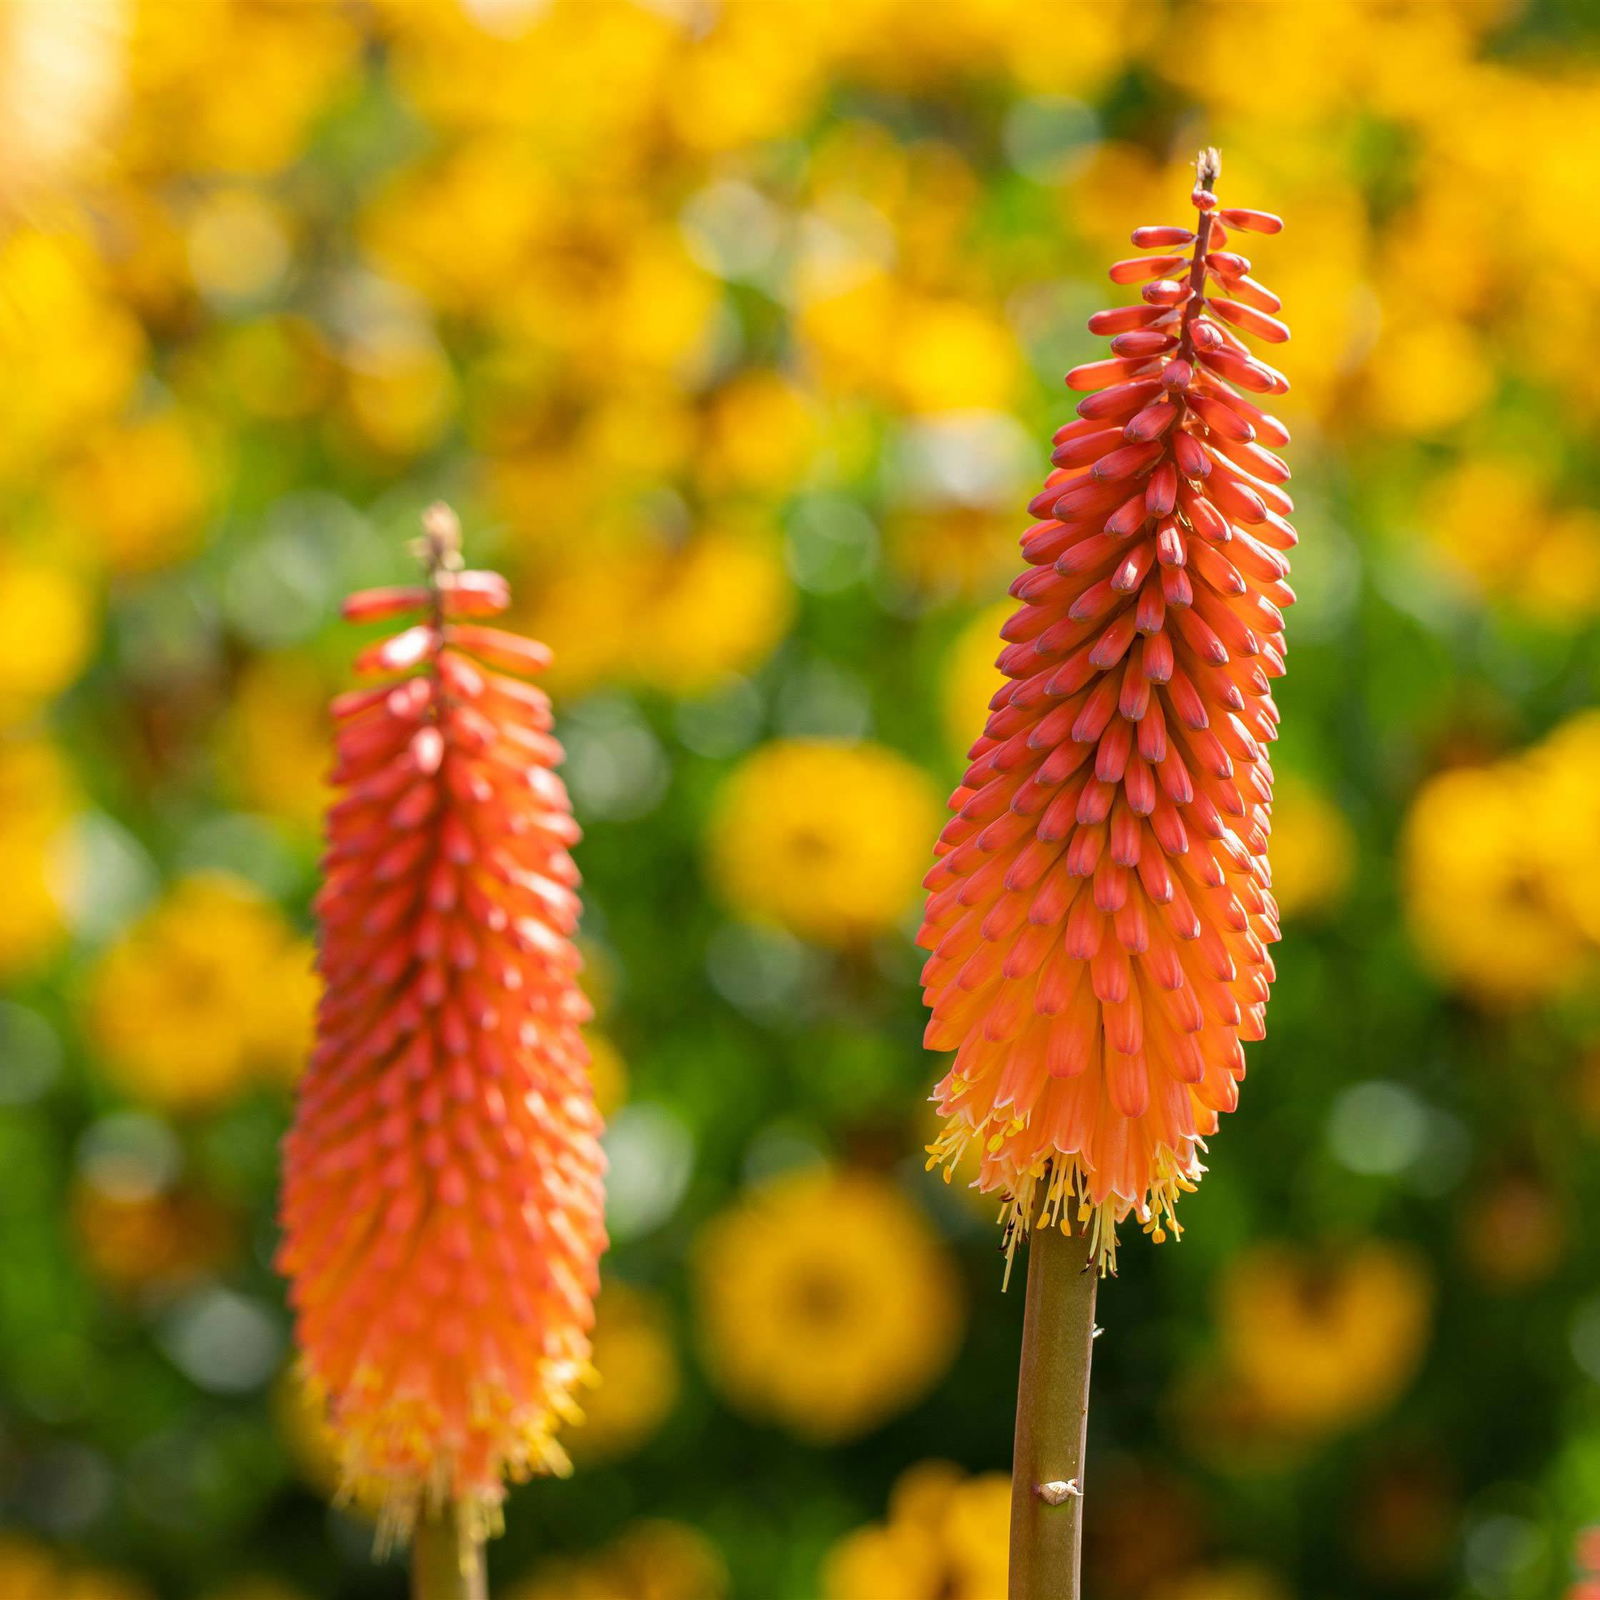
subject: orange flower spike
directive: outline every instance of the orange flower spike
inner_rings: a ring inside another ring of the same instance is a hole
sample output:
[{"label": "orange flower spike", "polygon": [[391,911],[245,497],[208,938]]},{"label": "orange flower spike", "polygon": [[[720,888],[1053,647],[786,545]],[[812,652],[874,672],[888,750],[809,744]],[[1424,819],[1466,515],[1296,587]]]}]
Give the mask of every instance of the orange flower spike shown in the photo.
[{"label": "orange flower spike", "polygon": [[505,1479],[566,1469],[554,1429],[577,1416],[573,1391],[588,1379],[593,1300],[603,1248],[603,1155],[580,1029],[590,1010],[576,983],[577,872],[568,851],[579,837],[559,778],[548,696],[516,678],[548,662],[544,647],[471,621],[504,609],[509,593],[497,574],[461,571],[454,514],[438,505],[424,517],[428,585],[353,595],[344,615],[361,622],[422,611],[425,619],[360,653],[357,669],[387,681],[337,698],[335,788],[319,898],[321,996],[316,1044],[286,1144],[281,1267],[288,1277],[306,1373],[326,1402],[346,1488],[382,1504],[386,1534],[404,1533],[419,1516],[455,1508],[478,1537],[497,1523]]},{"label": "orange flower spike", "polygon": [[1115,1223],[1132,1212],[1157,1239],[1176,1227],[1175,1200],[1200,1177],[1203,1142],[1237,1098],[1246,1041],[1261,1038],[1278,926],[1266,856],[1272,779],[1267,753],[1278,723],[1270,682],[1284,672],[1283,608],[1293,602],[1284,552],[1294,545],[1281,425],[1240,393],[1281,394],[1287,381],[1253,354],[1235,330],[1274,342],[1288,338],[1277,298],[1250,278],[1250,262],[1225,248],[1231,230],[1277,233],[1282,223],[1266,213],[1215,208],[1216,152],[1206,152],[1195,192],[1196,228],[1141,227],[1132,242],[1167,253],[1116,263],[1113,281],[1144,284],[1141,305],[1098,312],[1088,327],[1111,335],[1112,357],[1070,371],[1068,388],[1091,391],[1055,438],[1055,470],[1029,508],[1038,520],[1021,540],[1029,569],[1010,590],[1023,604],[1002,630],[1001,687],[939,843],[923,928],[929,1048],[958,1052],[935,1096],[948,1124],[930,1154],[949,1171],[969,1144],[979,1153],[977,1187],[1004,1195],[1008,1250],[1035,1217],[1087,1226],[1102,1270],[1115,1270]]}]

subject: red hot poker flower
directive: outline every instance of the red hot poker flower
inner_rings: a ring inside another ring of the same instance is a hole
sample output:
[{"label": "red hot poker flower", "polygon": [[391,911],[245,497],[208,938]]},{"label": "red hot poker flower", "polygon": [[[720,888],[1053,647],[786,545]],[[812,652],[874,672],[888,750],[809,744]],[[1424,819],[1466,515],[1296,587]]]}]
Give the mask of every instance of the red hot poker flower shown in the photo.
[{"label": "red hot poker flower", "polygon": [[329,814],[319,965],[324,982],[315,1049],[286,1144],[281,1267],[289,1277],[303,1362],[313,1389],[324,1396],[347,1488],[382,1501],[387,1531],[403,1532],[419,1514],[457,1505],[476,1532],[495,1522],[505,1480],[566,1466],[553,1434],[589,1373],[589,1332],[604,1234],[601,1133],[579,1029],[590,1013],[576,982],[577,872],[568,851],[579,835],[559,778],[548,696],[520,679],[548,663],[545,647],[478,622],[508,605],[506,582],[494,573],[460,571],[454,514],[435,506],[425,520],[429,584],[353,595],[344,614],[357,622],[422,612],[423,619],[359,654],[356,670],[384,681],[335,700],[337,800]]},{"label": "red hot poker flower", "polygon": [[958,1051],[936,1097],[948,1123],[931,1156],[951,1168],[969,1144],[979,1152],[978,1187],[1004,1194],[1008,1245],[1037,1218],[1087,1225],[1102,1268],[1114,1267],[1115,1223],[1131,1212],[1159,1239],[1172,1226],[1177,1195],[1200,1177],[1202,1143],[1236,1102],[1246,1040],[1261,1038],[1278,926],[1266,859],[1272,774],[1266,753],[1278,723],[1270,682],[1284,672],[1283,608],[1292,602],[1284,552],[1294,545],[1281,424],[1244,396],[1283,393],[1288,383],[1238,336],[1287,340],[1277,301],[1229,246],[1232,231],[1278,232],[1282,223],[1266,213],[1216,207],[1214,152],[1208,152],[1194,195],[1198,226],[1138,228],[1132,242],[1163,253],[1115,263],[1112,281],[1143,284],[1140,304],[1096,313],[1089,329],[1111,335],[1111,357],[1070,371],[1068,388],[1091,392],[1055,436],[1054,464],[1021,545],[1030,568],[1010,590],[1022,604],[1003,629],[1005,675],[940,839],[923,929],[929,1048]]}]

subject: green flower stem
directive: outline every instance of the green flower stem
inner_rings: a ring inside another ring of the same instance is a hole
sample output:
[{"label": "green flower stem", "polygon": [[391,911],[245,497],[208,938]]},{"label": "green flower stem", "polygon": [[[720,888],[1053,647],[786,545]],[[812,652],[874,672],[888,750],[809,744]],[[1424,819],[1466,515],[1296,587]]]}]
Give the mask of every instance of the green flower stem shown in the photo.
[{"label": "green flower stem", "polygon": [[1039,1225],[1028,1240],[1028,1275],[1014,1452],[1010,1541],[1009,1600],[1078,1600],[1080,1579],[1084,1469],[1095,1302],[1099,1275],[1091,1261],[1087,1236],[1063,1234],[1058,1226]]},{"label": "green flower stem", "polygon": [[487,1594],[484,1557],[481,1541],[474,1537],[452,1503],[419,1521],[413,1535],[411,1600],[486,1600]]}]

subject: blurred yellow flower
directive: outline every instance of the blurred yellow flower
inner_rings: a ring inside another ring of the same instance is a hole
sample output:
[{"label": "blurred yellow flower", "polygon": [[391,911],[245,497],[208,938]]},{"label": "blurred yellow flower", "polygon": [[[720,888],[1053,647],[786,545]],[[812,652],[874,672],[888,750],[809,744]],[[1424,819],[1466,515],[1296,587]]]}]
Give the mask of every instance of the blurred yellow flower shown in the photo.
[{"label": "blurred yellow flower", "polygon": [[1356,840],[1350,823],[1326,793],[1299,775],[1279,769],[1274,788],[1271,823],[1272,863],[1272,890],[1283,917],[1318,913],[1338,903],[1345,896],[1355,867]]},{"label": "blurred yellow flower", "polygon": [[59,481],[61,513],[86,548],[86,554],[116,571],[143,573],[190,555],[198,540],[209,497],[208,475],[191,425],[177,413],[168,410],[134,422],[108,426],[88,437],[77,457],[64,467]]},{"label": "blurred yellow flower", "polygon": [[359,441],[384,457],[406,458],[424,452],[440,441],[453,419],[458,397],[456,380],[450,362],[436,341],[421,327],[394,327],[373,332],[349,345],[343,352],[343,398],[345,416]]},{"label": "blurred yellow flower", "polygon": [[997,309],[954,296],[937,296],[908,291],[882,273],[869,273],[852,282],[805,296],[795,324],[823,384],[836,393],[860,392],[914,413],[974,410],[1003,410],[1011,403],[1023,371],[1016,339]]},{"label": "blurred yellow flower", "polygon": [[27,557],[0,554],[0,725],[21,719],[72,683],[86,663],[95,641],[94,603],[86,585],[73,571]]},{"label": "blurred yellow flower", "polygon": [[1398,309],[1375,346],[1367,368],[1364,409],[1377,429],[1400,434],[1435,434],[1479,413],[1493,393],[1494,376],[1480,330],[1457,319]]},{"label": "blurred yellow flower", "polygon": [[1401,841],[1402,874],[1411,929],[1423,956],[1442,976],[1492,1004],[1525,1004],[1563,991],[1585,970],[1600,928],[1587,897],[1595,875],[1591,865],[1600,849],[1600,821],[1592,797],[1600,777],[1600,741],[1592,731],[1600,722],[1589,713],[1537,752],[1490,766],[1449,769],[1428,779],[1413,800]]},{"label": "blurred yellow flower", "polygon": [[725,677],[760,665],[787,629],[793,611],[793,593],[783,569],[774,538],[715,527],[697,535],[660,564],[635,647],[634,674],[675,694],[692,694],[712,687]]},{"label": "blurred yellow flower", "polygon": [[6,407],[4,428],[0,428],[0,481],[28,481],[63,449],[75,444],[85,429],[101,424],[120,412],[138,377],[146,353],[144,337],[137,320],[113,300],[103,264],[97,260],[87,242],[75,236],[26,228],[11,231],[0,243],[0,355],[13,401]]},{"label": "blurred yellow flower", "polygon": [[1518,608],[1547,623],[1577,623],[1600,609],[1600,518],[1585,510],[1559,510],[1548,503],[1548,474],[1527,458],[1474,455],[1434,485],[1422,503],[1421,521],[1441,562],[1467,579],[1486,602]]},{"label": "blurred yellow flower", "polygon": [[705,1226],[694,1248],[693,1267],[703,1353],[709,1375],[730,1404],[820,1445],[859,1436],[917,1401],[942,1375],[955,1354],[964,1316],[953,1264],[921,1212],[888,1180],[863,1171],[811,1170],[792,1172],[755,1188]]},{"label": "blurred yellow flower", "polygon": [[787,740],[767,744],[748,757],[726,782],[713,819],[709,843],[711,875],[728,904],[744,918],[775,923],[803,937],[843,946],[892,927],[913,901],[926,864],[927,843],[937,834],[944,812],[929,775],[886,747],[863,742]]},{"label": "blurred yellow flower", "polygon": [[[1009,509],[998,511],[981,507],[956,504],[897,508],[886,517],[884,530],[887,554],[896,571],[920,589],[934,596],[956,595],[978,600],[1003,591],[1016,564],[1020,531],[1028,525]],[[1002,643],[996,631],[994,655],[998,655]]]},{"label": "blurred yellow flower", "polygon": [[330,796],[325,777],[329,768],[330,719],[327,706],[335,687],[306,657],[286,653],[256,657],[243,668],[218,729],[217,762],[224,785],[244,806],[289,823],[307,834],[320,833],[323,813]]},{"label": "blurred yellow flower", "polygon": [[[628,1097],[628,1070],[617,1047],[607,1036],[588,1028],[583,1036],[589,1052],[589,1073],[594,1092],[597,1108],[606,1120]],[[599,1010],[599,1002],[594,993],[595,984],[591,981],[585,984],[585,991]],[[586,959],[586,975],[592,976],[592,968]]]},{"label": "blurred yellow flower", "polygon": [[808,462],[816,431],[807,395],[784,375],[769,369],[752,369],[731,379],[711,394],[706,406],[702,441],[695,453],[694,467],[711,492],[751,490],[773,493],[785,489],[800,476]]},{"label": "blurred yellow flower", "polygon": [[996,1600],[1006,1592],[1011,1484],[1007,1475],[993,1472],[968,1479],[957,1467],[942,1461],[925,1461],[903,1472],[893,1489],[886,1521],[857,1530],[837,1542],[825,1557],[822,1576],[822,1600]]},{"label": "blurred yellow flower", "polygon": [[591,1361],[600,1378],[583,1400],[584,1423],[570,1435],[568,1447],[579,1467],[625,1457],[640,1448],[660,1427],[676,1404],[682,1380],[666,1307],[658,1295],[608,1276],[597,1301]]},{"label": "blurred yellow flower", "polygon": [[1401,1247],[1370,1239],[1340,1253],[1314,1253],[1289,1245],[1259,1244],[1232,1258],[1220,1284],[1218,1314],[1224,1372],[1245,1403],[1271,1428],[1291,1434],[1318,1434],[1355,1424],[1388,1407],[1409,1383],[1423,1357],[1430,1331],[1432,1288],[1421,1262]]},{"label": "blurred yellow flower", "polygon": [[284,209],[259,190],[241,187],[220,187],[199,197],[187,219],[188,256],[195,285],[208,296],[219,299],[248,299],[269,292],[286,272],[291,262],[291,219]]},{"label": "blurred yellow flower", "polygon": [[946,737],[952,753],[962,759],[988,721],[990,700],[1006,680],[995,665],[1004,644],[999,631],[1016,609],[1016,603],[1008,600],[995,603],[974,616],[963,628],[946,655],[942,676],[941,710]]},{"label": "blurred yellow flower", "polygon": [[549,681],[568,696],[600,682],[632,683],[680,695],[695,695],[760,665],[786,632],[793,610],[793,592],[774,536],[757,529],[712,526],[682,541],[630,540],[598,560],[590,550],[573,549],[543,571],[527,626],[556,653]]},{"label": "blurred yellow flower", "polygon": [[586,0],[509,0],[487,20],[482,12],[450,0],[381,0],[377,8],[393,41],[392,77],[397,87],[429,123],[451,133],[496,132],[520,134],[519,143],[565,174],[596,184],[631,175],[656,152],[656,116],[665,113],[662,86],[676,83],[680,47],[690,36],[686,15],[670,8],[629,5],[606,8],[602,27]]},{"label": "blurred yellow flower", "polygon": [[727,1569],[715,1547],[697,1529],[666,1519],[645,1519],[630,1524],[612,1545],[588,1558],[549,1561],[540,1566],[531,1578],[510,1588],[506,1600],[723,1600],[730,1590]]},{"label": "blurred yellow flower", "polygon": [[764,0],[727,0],[717,8],[704,37],[683,53],[674,72],[679,91],[668,97],[667,108],[677,134],[693,149],[708,151],[730,150],[782,135],[801,124],[826,83],[830,61],[829,38],[850,9],[803,0],[784,6],[782,27],[773,27],[773,12]]},{"label": "blurred yellow flower", "polygon": [[0,975],[10,975],[34,966],[55,951],[65,933],[66,898],[74,876],[72,828],[78,805],[76,786],[62,754],[43,738],[13,735],[0,742],[0,879],[6,886],[0,901]]},{"label": "blurred yellow flower", "polygon": [[52,1552],[47,1546],[20,1535],[0,1532],[0,1593],[7,1600],[153,1600],[153,1592],[136,1579],[101,1569],[82,1566]]},{"label": "blurred yellow flower", "polygon": [[177,1110],[205,1110],[220,1104],[260,1076],[286,1082],[298,1072],[308,1045],[315,991],[309,942],[297,938],[278,909],[245,881],[207,871],[180,880],[105,951],[91,977],[88,1022],[106,1077],[137,1100]]},{"label": "blurred yellow flower", "polygon": [[1003,410],[1012,402],[1022,369],[1015,337],[997,312],[961,299],[929,299],[912,299],[901,306],[896,322],[896,344],[889,357],[895,395],[909,412],[958,410]]},{"label": "blurred yellow flower", "polygon": [[[300,153],[316,119],[359,61],[360,38],[352,16],[335,7],[258,5],[248,0],[210,0],[202,6],[172,6],[164,0],[140,0],[132,6],[127,59],[128,77],[124,125],[118,130],[117,151],[131,171],[267,174],[284,167]],[[249,90],[243,93],[235,74],[218,70],[218,62],[248,62]]]},{"label": "blurred yellow flower", "polygon": [[1600,710],[1580,712],[1557,727],[1524,757],[1522,765],[1535,792],[1530,827],[1544,891],[1592,946],[1600,946]]}]

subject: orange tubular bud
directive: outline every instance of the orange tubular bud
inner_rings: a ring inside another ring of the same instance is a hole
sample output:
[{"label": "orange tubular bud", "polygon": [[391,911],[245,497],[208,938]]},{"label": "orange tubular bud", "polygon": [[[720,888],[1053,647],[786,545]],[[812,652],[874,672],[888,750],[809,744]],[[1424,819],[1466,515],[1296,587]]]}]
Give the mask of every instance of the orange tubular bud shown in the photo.
[{"label": "orange tubular bud", "polygon": [[495,574],[457,572],[455,518],[438,506],[425,519],[428,586],[355,596],[347,615],[393,616],[402,597],[426,619],[361,654],[361,668],[390,679],[335,701],[335,789],[319,899],[321,996],[315,1047],[285,1146],[280,1268],[288,1276],[305,1376],[325,1402],[346,1488],[382,1505],[384,1535],[404,1534],[419,1515],[454,1510],[478,1536],[495,1526],[506,1480],[566,1468],[554,1429],[577,1416],[573,1393],[589,1378],[590,1326],[604,1237],[601,1135],[579,1029],[590,1013],[576,980],[577,873],[568,851],[578,836],[560,779],[548,697],[499,669],[528,673],[549,658],[542,646],[454,618],[501,610],[506,586]]},{"label": "orange tubular bud", "polygon": [[1008,1248],[1036,1221],[1087,1231],[1101,1270],[1115,1270],[1115,1224],[1131,1213],[1158,1239],[1178,1230],[1173,1208],[1202,1172],[1199,1155],[1245,1073],[1243,1042],[1261,1037],[1278,923],[1266,858],[1272,775],[1266,752],[1277,732],[1269,681],[1283,672],[1282,609],[1293,601],[1281,552],[1294,544],[1283,463],[1264,446],[1283,443],[1284,430],[1238,391],[1279,392],[1284,381],[1215,320],[1274,341],[1288,335],[1279,322],[1239,305],[1234,261],[1218,262],[1223,223],[1274,233],[1281,224],[1264,213],[1215,208],[1215,166],[1206,162],[1196,229],[1142,227],[1134,240],[1160,248],[1193,237],[1188,256],[1116,265],[1118,283],[1183,269],[1155,301],[1171,309],[1153,323],[1100,312],[1091,325],[1128,343],[1129,330],[1150,328],[1174,341],[1141,361],[1104,361],[1076,369],[1074,386],[1100,388],[1078,406],[1090,426],[1057,434],[1067,440],[1023,546],[1032,568],[1011,590],[1024,603],[1003,630],[1005,677],[939,843],[922,933],[929,1047],[957,1052],[935,1095],[947,1123],[930,1162],[952,1168],[967,1147],[978,1153],[977,1187],[1004,1196]]}]

